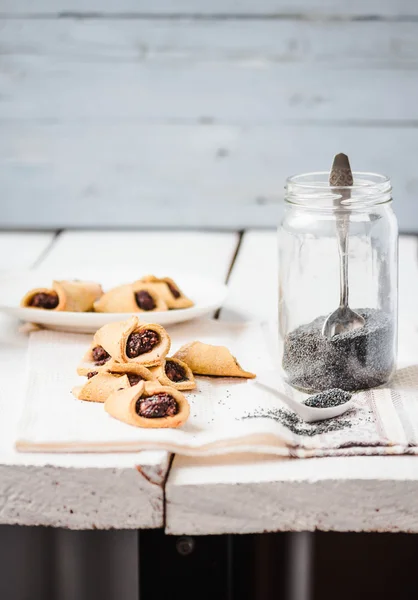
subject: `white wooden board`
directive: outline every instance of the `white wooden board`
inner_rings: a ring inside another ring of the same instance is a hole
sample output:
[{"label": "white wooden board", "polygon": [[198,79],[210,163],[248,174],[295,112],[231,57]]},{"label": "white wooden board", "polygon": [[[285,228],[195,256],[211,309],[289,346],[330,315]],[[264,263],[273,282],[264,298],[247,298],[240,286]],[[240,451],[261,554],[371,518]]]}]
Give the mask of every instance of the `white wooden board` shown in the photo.
[{"label": "white wooden board", "polygon": [[[0,504],[0,522],[27,525],[52,525],[77,529],[100,528],[136,528],[159,527],[163,524],[163,487],[169,464],[169,455],[165,452],[145,452],[129,454],[85,455],[24,455],[14,452],[15,429],[21,410],[20,403],[24,377],[27,338],[23,333],[17,334],[17,323],[4,318],[0,322],[0,358],[2,366],[2,384],[0,392],[0,496],[3,500]],[[108,267],[117,269],[124,257],[133,261],[141,252],[142,243],[154,249],[154,254],[164,265],[164,257],[170,254],[182,262],[188,262],[192,268],[198,268],[197,257],[210,267],[211,276],[224,280],[235,249],[237,238],[235,234],[186,235],[161,232],[146,233],[67,232],[60,235],[43,263],[50,268],[81,265],[86,262],[103,266],[104,258]],[[7,265],[7,247],[1,257],[0,268]]]},{"label": "white wooden board", "polygon": [[[418,532],[418,518],[416,510],[416,495],[418,491],[418,463],[414,457],[373,457],[327,458],[303,460],[278,460],[270,456],[258,457],[246,456],[197,459],[175,456],[166,487],[166,525],[168,533],[179,534],[249,533],[268,531],[312,531],[317,529],[340,531],[399,531]],[[220,318],[275,318],[277,292],[271,286],[277,275],[276,246],[276,232],[249,232],[244,238],[230,281],[230,294]],[[400,244],[400,357],[413,354],[418,360],[417,323],[414,301],[418,296],[418,247],[416,238],[402,238]],[[257,283],[257,294],[248,294],[244,291],[249,281]]]},{"label": "white wooden board", "polygon": [[1,7],[1,13],[6,15],[73,14],[92,14],[93,17],[101,14],[110,15],[126,14],[135,15],[164,15],[168,16],[185,15],[255,15],[279,17],[288,15],[305,14],[313,17],[330,16],[334,15],[338,16],[377,15],[388,16],[417,15],[417,7],[414,0],[351,0],[348,4],[347,0],[261,0],[257,2],[253,0],[213,0],[209,3],[202,0],[154,0],[151,5],[148,0],[87,0],[45,0],[34,2],[30,0],[2,0]]},{"label": "white wooden board", "polygon": [[221,320],[232,321],[254,320],[261,321],[277,321],[278,315],[278,235],[276,230],[258,231],[254,230],[244,234],[236,260],[229,279],[228,296],[220,315]]},{"label": "white wooden board", "polygon": [[[354,168],[384,172],[393,177],[401,228],[405,231],[418,231],[414,202],[418,185],[415,170],[418,114],[416,101],[418,56],[416,20],[408,17],[417,7],[412,3],[385,2],[381,8],[387,19],[349,19],[349,13],[364,3],[351,3],[344,13],[343,3],[319,2],[310,5],[315,18],[269,18],[289,8],[292,3],[266,2],[251,8],[248,2],[223,7],[219,1],[211,8],[196,0],[172,7],[170,2],[157,3],[147,18],[129,18],[129,10],[146,10],[146,4],[104,3],[102,11],[118,10],[118,18],[58,18],[59,13],[90,9],[81,2],[20,4],[14,18],[1,18],[2,34],[0,174],[2,223],[4,227],[69,227],[125,226],[238,228],[270,225],[278,218],[277,200],[282,198],[284,178],[297,171],[327,169],[334,153],[343,150],[352,156]],[[209,14],[210,10],[223,12],[229,18],[160,18],[169,9],[174,14]],[[382,3],[366,2],[363,15],[373,15]],[[26,11],[36,13],[43,18],[24,18]],[[334,17],[324,19],[323,11],[335,10]],[[259,17],[243,19],[246,9]],[[297,2],[301,10],[310,3]],[[2,8],[12,11],[12,2]],[[399,11],[404,17],[391,18]]]},{"label": "white wooden board", "polygon": [[55,233],[51,232],[10,232],[2,231],[0,234],[0,271],[33,268],[46,252],[47,254],[49,247],[54,243]]},{"label": "white wooden board", "polygon": [[225,282],[238,242],[238,234],[229,232],[218,233],[186,231],[65,231],[57,237],[53,250],[42,262],[42,268],[54,270],[63,267],[74,267],[88,265],[89,269],[96,266],[102,270],[106,268],[117,270],[119,266],[127,269],[138,268],[138,277],[148,274],[141,271],[151,265],[162,276],[169,275],[170,265],[177,265],[178,270],[198,273],[221,282]]},{"label": "white wooden board", "polygon": [[344,459],[333,458],[302,460],[275,460],[268,456],[251,458],[242,456],[220,460],[201,460],[199,464],[185,458],[176,458],[170,473],[166,491],[167,499],[167,532],[173,534],[260,533],[270,531],[339,531],[418,532],[418,522],[416,510],[416,495],[418,491],[418,466],[414,457],[355,457]]},{"label": "white wooden board", "polygon": [[354,120],[361,123],[384,121],[406,122],[418,119],[418,110],[414,99],[417,83],[411,72],[418,68],[417,23],[281,21],[263,20],[231,20],[218,22],[107,20],[7,20],[2,23],[3,70],[0,74],[3,92],[0,98],[0,119],[46,121],[99,121],[108,120],[133,121],[132,126],[147,122],[185,123],[208,122],[248,124],[279,124],[288,119],[299,120],[307,119],[326,122]]},{"label": "white wooden board", "polygon": [[[296,172],[327,169],[335,152],[341,150],[351,155],[353,168],[387,173],[393,180],[395,205],[401,228],[410,232],[418,228],[415,206],[418,186],[414,157],[418,154],[418,136],[413,128],[364,128],[361,133],[356,127],[344,126],[324,128],[318,126],[288,125],[281,127],[247,127],[220,125],[142,125],[134,128],[128,123],[98,123],[38,124],[10,122],[3,124],[0,140],[0,184],[3,202],[7,201],[7,210],[3,209],[2,220],[4,226],[36,226],[40,227],[79,226],[197,227],[238,228],[251,225],[271,226],[279,221],[285,177]],[[36,211],[22,212],[22,198],[29,198]],[[363,135],[373,143],[362,143]]]}]

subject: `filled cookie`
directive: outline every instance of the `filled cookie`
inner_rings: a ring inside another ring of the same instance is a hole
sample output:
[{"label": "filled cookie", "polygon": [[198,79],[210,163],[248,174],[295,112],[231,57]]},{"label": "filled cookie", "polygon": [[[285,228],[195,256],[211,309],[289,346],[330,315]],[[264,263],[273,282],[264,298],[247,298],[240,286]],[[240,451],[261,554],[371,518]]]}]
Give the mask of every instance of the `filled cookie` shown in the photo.
[{"label": "filled cookie", "polygon": [[21,307],[55,311],[84,312],[92,311],[94,302],[102,296],[103,292],[101,287],[98,283],[85,281],[70,281],[65,280],[61,281],[53,281],[52,288],[37,288],[29,291],[21,301]]},{"label": "filled cookie", "polygon": [[113,392],[107,399],[105,403],[105,410],[113,417],[128,424],[138,427],[151,428],[177,428],[187,420],[190,411],[188,402],[181,392],[171,387],[163,386],[156,382],[140,382],[138,385]]},{"label": "filled cookie", "polygon": [[168,277],[158,278],[153,275],[147,275],[140,280],[134,283],[134,287],[135,287],[144,283],[148,284],[158,295],[165,303],[169,309],[176,309],[189,308],[193,306],[194,302],[186,296],[184,294],[174,280]]},{"label": "filled cookie", "polygon": [[94,346],[92,352],[96,352],[96,356],[102,350],[94,350],[102,348],[104,357],[102,360],[107,361],[106,355],[113,358],[116,362],[123,363],[137,363],[147,367],[159,365],[164,360],[170,349],[171,341],[165,329],[157,324],[140,324],[137,317],[134,316],[126,321],[107,324],[97,331],[94,337]]},{"label": "filled cookie", "polygon": [[150,284],[137,282],[135,285],[129,284],[122,285],[114,288],[105,293],[98,301],[94,303],[94,310],[97,312],[112,313],[126,313],[141,312],[164,311],[168,310],[167,306],[164,300]]},{"label": "filled cookie", "polygon": [[246,371],[242,369],[237,360],[226,347],[209,345],[198,341],[194,341],[183,346],[174,354],[174,357],[186,363],[194,374],[201,375],[224,377],[256,378],[255,374]]},{"label": "filled cookie", "polygon": [[165,360],[161,365],[155,367],[151,367],[150,370],[153,375],[162,385],[171,386],[179,390],[193,390],[196,386],[195,378],[189,366],[184,362],[176,358],[170,357]]}]

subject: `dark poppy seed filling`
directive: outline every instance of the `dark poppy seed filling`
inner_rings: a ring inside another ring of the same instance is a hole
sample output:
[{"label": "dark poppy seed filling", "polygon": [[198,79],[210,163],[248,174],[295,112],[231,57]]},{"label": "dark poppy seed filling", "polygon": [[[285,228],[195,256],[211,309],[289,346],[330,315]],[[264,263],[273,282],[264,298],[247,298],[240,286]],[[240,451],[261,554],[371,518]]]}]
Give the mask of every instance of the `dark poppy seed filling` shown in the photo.
[{"label": "dark poppy seed filling", "polygon": [[109,354],[106,352],[102,346],[96,346],[96,347],[92,349],[92,354],[94,362],[96,366],[101,366],[103,365],[111,358]]},{"label": "dark poppy seed filling", "polygon": [[135,293],[136,305],[137,303],[138,307],[145,311],[149,311],[155,309],[156,305],[154,300],[147,290],[141,290]]},{"label": "dark poppy seed filling", "polygon": [[167,360],[165,367],[165,372],[167,376],[171,381],[175,382],[179,382],[187,379],[185,370],[182,366],[177,363],[173,361]]},{"label": "dark poppy seed filling", "polygon": [[32,297],[30,301],[30,306],[40,308],[48,309],[50,310],[56,308],[59,302],[58,295],[54,292],[47,293],[43,292],[39,292]]},{"label": "dark poppy seed filling", "polygon": [[132,373],[128,373],[127,376],[131,387],[137,384],[141,381],[144,380],[142,379],[144,378],[139,375]]},{"label": "dark poppy seed filling", "polygon": [[87,378],[90,379],[99,373],[97,371],[93,371],[88,373],[87,374]]},{"label": "dark poppy seed filling", "polygon": [[168,282],[167,281],[167,286],[168,286],[174,298],[178,299],[180,296],[181,295],[179,291],[172,283]]},{"label": "dark poppy seed filling", "polygon": [[155,331],[146,329],[142,331],[132,333],[129,337],[127,341],[126,349],[126,353],[129,358],[134,358],[138,356],[151,351],[160,341],[160,337]]},{"label": "dark poppy seed filling", "polygon": [[158,393],[151,396],[139,399],[136,403],[136,411],[139,416],[147,418],[161,418],[176,415],[179,411],[179,407],[175,399],[170,395],[166,393]]},{"label": "dark poppy seed filling", "polygon": [[326,316],[320,316],[310,323],[304,324],[287,334],[285,338],[282,364],[290,383],[295,387],[310,391],[320,392],[335,388],[346,391],[364,390],[379,386],[388,381],[394,369],[394,357],[393,353],[395,334],[393,323],[389,314],[380,309],[356,308],[356,312],[365,319],[365,323],[361,328],[336,335],[329,339],[321,333]]}]

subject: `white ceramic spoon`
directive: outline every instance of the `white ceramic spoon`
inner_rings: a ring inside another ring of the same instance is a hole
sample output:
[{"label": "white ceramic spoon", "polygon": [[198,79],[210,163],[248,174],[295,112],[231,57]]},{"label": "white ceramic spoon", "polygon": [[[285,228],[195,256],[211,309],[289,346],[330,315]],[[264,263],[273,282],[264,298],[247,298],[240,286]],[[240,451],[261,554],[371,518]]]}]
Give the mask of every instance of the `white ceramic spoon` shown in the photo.
[{"label": "white ceramic spoon", "polygon": [[339,416],[351,409],[354,405],[354,396],[348,401],[337,406],[325,408],[315,408],[307,406],[286,395],[275,388],[258,380],[253,383],[254,384],[272,393],[282,400],[286,405],[300,416],[304,421],[308,423],[325,420]]}]

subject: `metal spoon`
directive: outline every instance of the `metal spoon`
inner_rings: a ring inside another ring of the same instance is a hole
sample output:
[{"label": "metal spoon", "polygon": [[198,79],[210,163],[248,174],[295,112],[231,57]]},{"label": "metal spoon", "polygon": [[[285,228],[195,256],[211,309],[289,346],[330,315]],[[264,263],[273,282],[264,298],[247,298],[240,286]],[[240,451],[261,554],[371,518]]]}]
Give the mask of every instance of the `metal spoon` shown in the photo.
[{"label": "metal spoon", "polygon": [[254,384],[270,392],[280,399],[291,409],[299,415],[304,421],[308,423],[326,420],[332,418],[342,415],[354,406],[354,398],[353,398],[346,402],[337,406],[325,408],[316,408],[310,407],[298,402],[271,386],[258,380],[255,380]]},{"label": "metal spoon", "polygon": [[[365,320],[362,316],[349,308],[348,303],[349,292],[348,275],[348,245],[349,213],[336,214],[337,233],[340,264],[340,304],[338,308],[328,316],[323,325],[322,333],[326,338],[331,338],[335,335],[358,329],[364,326]],[[335,156],[330,175],[329,182],[332,187],[343,186],[345,187],[353,185],[353,178],[348,157],[344,154],[339,154]],[[351,196],[350,189],[335,189],[341,197],[337,200],[337,206],[341,206],[341,202]]]}]

